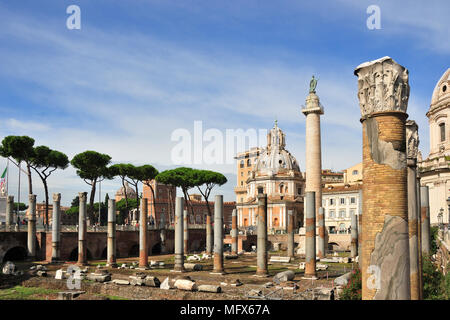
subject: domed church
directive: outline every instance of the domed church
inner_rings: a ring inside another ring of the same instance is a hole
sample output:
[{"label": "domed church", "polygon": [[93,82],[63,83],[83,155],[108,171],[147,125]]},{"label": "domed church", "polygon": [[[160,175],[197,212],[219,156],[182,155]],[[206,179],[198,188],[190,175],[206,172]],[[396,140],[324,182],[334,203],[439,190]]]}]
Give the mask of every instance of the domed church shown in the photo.
[{"label": "domed church", "polygon": [[442,218],[444,223],[448,223],[450,216],[449,209],[446,201],[450,194],[450,97],[450,67],[444,73],[436,85],[433,92],[429,111],[425,114],[429,118],[430,152],[427,158],[421,161],[421,156],[418,157],[420,172],[421,186],[429,186],[430,223],[434,224],[438,223],[438,214],[442,211]]},{"label": "domed church", "polygon": [[262,189],[263,193],[266,193],[268,198],[267,211],[268,231],[275,231],[280,230],[287,231],[287,224],[288,210],[293,210],[295,223],[295,228],[303,226],[303,194],[305,181],[297,161],[285,148],[286,144],[286,140],[284,132],[280,129],[275,120],[275,125],[269,132],[267,136],[267,146],[259,154],[246,181],[246,192],[242,200],[236,204],[238,216],[238,223],[239,227],[243,227],[256,226],[257,221],[256,217],[257,213],[257,193]]}]

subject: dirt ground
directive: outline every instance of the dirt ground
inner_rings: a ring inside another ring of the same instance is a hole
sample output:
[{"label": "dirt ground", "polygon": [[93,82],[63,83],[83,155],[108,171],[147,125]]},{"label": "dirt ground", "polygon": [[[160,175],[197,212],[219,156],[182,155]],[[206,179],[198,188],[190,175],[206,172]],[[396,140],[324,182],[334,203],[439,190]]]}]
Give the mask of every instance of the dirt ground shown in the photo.
[{"label": "dirt ground", "polygon": [[[297,258],[289,263],[269,263],[269,277],[265,278],[255,277],[256,267],[256,253],[240,255],[237,259],[224,259],[225,275],[210,274],[213,268],[213,259],[194,262],[203,265],[203,271],[178,273],[170,272],[173,268],[173,255],[164,255],[150,256],[149,261],[153,260],[165,263],[164,267],[157,267],[146,270],[107,268],[104,261],[89,261],[88,273],[96,271],[99,264],[102,270],[108,270],[112,276],[112,280],[117,279],[130,280],[129,276],[134,275],[138,272],[157,277],[162,282],[167,278],[172,279],[189,276],[198,285],[207,284],[220,285],[222,289],[221,293],[190,292],[176,289],[164,290],[158,288],[143,286],[119,285],[111,282],[101,283],[85,280],[81,281],[81,288],[75,291],[85,291],[75,299],[80,300],[119,299],[142,300],[238,300],[255,299],[248,296],[249,291],[253,289],[262,290],[262,295],[268,299],[304,300],[304,293],[310,291],[311,288],[333,288],[333,279],[352,269],[352,264],[334,263],[323,263],[328,265],[327,271],[318,271],[318,280],[309,280],[303,279],[304,271],[297,268],[304,259]],[[58,292],[65,291],[70,291],[67,286],[67,280],[54,280],[56,271],[62,268],[66,270],[71,263],[52,264],[42,261],[15,263],[18,269],[25,271],[23,276],[14,276],[0,275],[0,299],[37,299],[54,300],[58,298]],[[297,290],[289,290],[274,286],[266,288],[264,284],[271,282],[274,275],[285,270],[291,270],[295,272],[294,282],[299,286]],[[43,264],[47,269],[47,277],[39,277],[31,274],[30,266]],[[118,265],[125,264],[129,265],[139,260],[135,258],[118,259]],[[223,282],[232,283],[238,279],[244,284],[236,287],[222,284]],[[281,252],[272,255],[283,255]]]}]

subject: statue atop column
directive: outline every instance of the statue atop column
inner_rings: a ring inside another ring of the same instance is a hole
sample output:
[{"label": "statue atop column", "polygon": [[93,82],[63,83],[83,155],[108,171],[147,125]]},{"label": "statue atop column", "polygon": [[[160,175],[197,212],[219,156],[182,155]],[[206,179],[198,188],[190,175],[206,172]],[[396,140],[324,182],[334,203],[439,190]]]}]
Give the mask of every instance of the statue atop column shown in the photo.
[{"label": "statue atop column", "polygon": [[315,78],[313,74],[311,81],[310,79],[310,86],[309,93],[314,93],[317,91],[315,91],[317,84],[318,79]]}]

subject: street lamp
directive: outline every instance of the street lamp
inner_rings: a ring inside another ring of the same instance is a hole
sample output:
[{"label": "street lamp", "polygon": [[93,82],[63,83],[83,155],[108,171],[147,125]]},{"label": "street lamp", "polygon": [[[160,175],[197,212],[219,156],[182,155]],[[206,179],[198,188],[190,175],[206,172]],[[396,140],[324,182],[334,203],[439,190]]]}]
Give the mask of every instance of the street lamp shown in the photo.
[{"label": "street lamp", "polygon": [[450,229],[450,196],[449,196],[446,201],[447,202],[448,214],[447,228]]}]

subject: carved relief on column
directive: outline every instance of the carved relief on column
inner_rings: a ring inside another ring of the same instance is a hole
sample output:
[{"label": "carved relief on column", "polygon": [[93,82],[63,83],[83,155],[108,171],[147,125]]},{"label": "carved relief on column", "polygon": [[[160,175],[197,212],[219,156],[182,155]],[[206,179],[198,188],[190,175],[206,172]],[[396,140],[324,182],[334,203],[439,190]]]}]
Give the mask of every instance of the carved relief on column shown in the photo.
[{"label": "carved relief on column", "polygon": [[376,112],[395,111],[406,112],[409,96],[410,88],[408,83],[409,73],[406,68],[398,64],[388,56],[359,65],[354,72],[358,77],[358,94],[361,113],[363,118],[371,114]]},{"label": "carved relief on column", "polygon": [[413,120],[407,120],[406,123],[406,132],[407,154],[407,158],[408,162],[413,162],[412,166],[413,165],[415,165],[417,160],[419,151],[418,148],[419,142],[418,131],[418,127],[417,123]]}]

